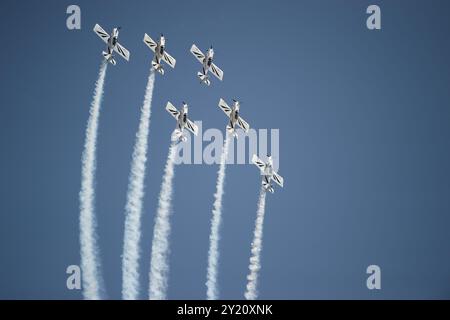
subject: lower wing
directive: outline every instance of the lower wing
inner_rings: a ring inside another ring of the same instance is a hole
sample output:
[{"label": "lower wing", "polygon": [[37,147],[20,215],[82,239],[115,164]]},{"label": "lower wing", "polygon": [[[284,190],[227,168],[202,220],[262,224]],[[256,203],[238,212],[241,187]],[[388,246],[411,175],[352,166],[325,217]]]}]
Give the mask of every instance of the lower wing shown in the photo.
[{"label": "lower wing", "polygon": [[118,43],[117,43],[114,49],[117,53],[123,57],[126,61],[129,61],[130,56],[130,52],[128,50]]},{"label": "lower wing", "polygon": [[261,171],[264,170],[265,166],[265,163],[261,160],[254,154],[252,157],[252,161]]},{"label": "lower wing", "polygon": [[176,60],[166,52],[165,51],[162,58],[170,67],[174,68],[176,63]]},{"label": "lower wing", "polygon": [[143,41],[154,53],[157,47],[157,43],[152,39],[145,33]]},{"label": "lower wing", "polygon": [[197,59],[202,64],[205,57],[203,53],[202,53],[200,49],[199,50],[195,44],[193,44],[190,50],[191,52]]},{"label": "lower wing", "polygon": [[105,31],[104,30],[100,25],[96,24],[93,29],[94,32],[106,43],[107,43],[110,37],[110,35]]},{"label": "lower wing", "polygon": [[250,127],[249,128],[249,124],[239,116],[237,120],[239,126],[246,132],[248,132]]},{"label": "lower wing", "polygon": [[178,119],[179,114],[180,114],[178,110],[169,102],[168,102],[166,106],[166,110],[176,119]]},{"label": "lower wing", "polygon": [[274,181],[281,187],[283,187],[284,179],[280,175],[275,172],[274,171],[272,177],[273,181]]},{"label": "lower wing", "polygon": [[190,131],[195,135],[199,134],[198,133],[198,128],[193,122],[188,119],[187,118],[186,124],[186,128]]},{"label": "lower wing", "polygon": [[220,80],[222,81],[223,77],[223,71],[213,63],[212,62],[210,69],[213,74]]},{"label": "lower wing", "polygon": [[231,111],[231,109],[223,99],[221,98],[218,105],[227,116],[230,117]]}]

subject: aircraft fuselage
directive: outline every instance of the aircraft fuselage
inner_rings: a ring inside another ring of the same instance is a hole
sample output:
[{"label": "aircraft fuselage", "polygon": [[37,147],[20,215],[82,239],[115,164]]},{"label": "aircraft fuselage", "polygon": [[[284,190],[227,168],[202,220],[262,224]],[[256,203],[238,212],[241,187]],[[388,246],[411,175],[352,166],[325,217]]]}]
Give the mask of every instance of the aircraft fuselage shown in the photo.
[{"label": "aircraft fuselage", "polygon": [[205,76],[208,72],[210,67],[211,67],[213,60],[214,52],[212,48],[209,48],[207,52],[205,57],[203,61],[203,73]]},{"label": "aircraft fuselage", "polygon": [[156,49],[155,52],[155,58],[157,63],[160,64],[161,60],[164,55],[165,49],[165,38],[162,36],[161,36]]},{"label": "aircraft fuselage", "polygon": [[235,101],[232,107],[232,109],[230,115],[230,127],[234,129],[235,127],[235,125],[239,117],[239,102]]},{"label": "aircraft fuselage", "polygon": [[108,40],[108,47],[107,49],[109,54],[111,54],[115,48],[117,44],[118,40],[119,32],[118,28],[114,28]]},{"label": "aircraft fuselage", "polygon": [[188,109],[187,105],[183,105],[183,107],[180,111],[180,113],[178,117],[177,123],[178,129],[182,131],[183,130],[185,126],[187,121]]}]

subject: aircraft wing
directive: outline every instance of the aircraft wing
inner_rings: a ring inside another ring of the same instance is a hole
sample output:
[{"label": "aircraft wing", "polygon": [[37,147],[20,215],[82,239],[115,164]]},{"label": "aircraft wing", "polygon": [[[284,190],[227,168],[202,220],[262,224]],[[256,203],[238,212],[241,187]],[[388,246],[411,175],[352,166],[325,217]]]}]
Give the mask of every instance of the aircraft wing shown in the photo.
[{"label": "aircraft wing", "polygon": [[249,124],[239,116],[237,120],[239,126],[246,132],[250,131],[249,130]]},{"label": "aircraft wing", "polygon": [[202,64],[205,57],[205,56],[201,51],[195,44],[193,44],[190,50],[191,52],[197,59]]},{"label": "aircraft wing", "polygon": [[190,131],[195,135],[197,136],[198,132],[198,128],[193,122],[188,119],[187,118],[186,127],[189,131]]},{"label": "aircraft wing", "polygon": [[210,69],[215,76],[220,80],[222,81],[223,77],[223,71],[213,63],[212,62]]},{"label": "aircraft wing", "polygon": [[274,171],[272,177],[273,181],[274,181],[281,187],[283,187],[283,183],[284,181],[283,177],[282,177],[278,174],[275,172]]},{"label": "aircraft wing", "polygon": [[231,109],[223,99],[221,98],[218,105],[227,116],[230,117],[231,111],[232,111]]},{"label": "aircraft wing", "polygon": [[118,43],[117,43],[114,49],[114,51],[115,51],[120,55],[127,61],[129,61],[130,56],[130,52],[128,50]]},{"label": "aircraft wing", "polygon": [[262,172],[265,168],[266,164],[261,160],[254,154],[252,158],[252,161]]},{"label": "aircraft wing", "polygon": [[99,24],[96,24],[93,29],[94,32],[106,43],[107,43],[110,36]]},{"label": "aircraft wing", "polygon": [[165,51],[162,58],[170,67],[174,68],[176,63],[176,60],[170,55],[166,52]]},{"label": "aircraft wing", "polygon": [[152,39],[145,33],[143,41],[154,53],[157,47],[157,43]]},{"label": "aircraft wing", "polygon": [[178,117],[180,113],[169,101],[166,106],[166,110],[176,119],[178,119]]}]

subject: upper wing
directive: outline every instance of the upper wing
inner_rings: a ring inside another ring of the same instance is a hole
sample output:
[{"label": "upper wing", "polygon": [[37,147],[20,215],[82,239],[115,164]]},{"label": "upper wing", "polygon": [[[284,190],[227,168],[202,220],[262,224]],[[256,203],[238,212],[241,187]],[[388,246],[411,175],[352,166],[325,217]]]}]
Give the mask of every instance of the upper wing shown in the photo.
[{"label": "upper wing", "polygon": [[166,52],[165,51],[162,58],[170,67],[174,68],[176,63],[176,60],[170,55]]},{"label": "upper wing", "polygon": [[199,50],[195,44],[193,44],[190,50],[191,52],[197,59],[202,64],[205,57],[203,53],[202,53],[200,49]]},{"label": "upper wing", "polygon": [[222,81],[223,77],[223,71],[213,63],[212,62],[210,69],[215,76],[220,80]]},{"label": "upper wing", "polygon": [[246,132],[250,131],[249,130],[249,124],[239,116],[237,120],[239,126]]},{"label": "upper wing", "polygon": [[230,117],[231,111],[231,109],[223,99],[221,98],[218,105],[219,105],[219,106],[224,112],[228,117]]},{"label": "upper wing", "polygon": [[252,161],[261,171],[264,170],[265,166],[266,166],[264,162],[261,160],[254,154],[252,157]]},{"label": "upper wing", "polygon": [[178,117],[180,113],[169,101],[166,106],[166,110],[176,119],[178,119]]},{"label": "upper wing", "polygon": [[188,119],[187,118],[186,124],[186,128],[190,131],[195,135],[197,136],[198,132],[198,128],[193,122]]},{"label": "upper wing", "polygon": [[96,24],[93,29],[94,32],[106,43],[107,43],[109,38],[110,38],[110,35],[105,31],[104,30],[99,24]]},{"label": "upper wing", "polygon": [[120,55],[127,61],[129,61],[130,55],[129,51],[121,45],[118,43],[117,43],[114,49]]},{"label": "upper wing", "polygon": [[283,187],[283,183],[284,181],[283,177],[282,177],[278,174],[275,172],[273,172],[272,178],[279,186]]},{"label": "upper wing", "polygon": [[158,44],[145,33],[143,41],[153,52],[155,52],[157,45]]}]

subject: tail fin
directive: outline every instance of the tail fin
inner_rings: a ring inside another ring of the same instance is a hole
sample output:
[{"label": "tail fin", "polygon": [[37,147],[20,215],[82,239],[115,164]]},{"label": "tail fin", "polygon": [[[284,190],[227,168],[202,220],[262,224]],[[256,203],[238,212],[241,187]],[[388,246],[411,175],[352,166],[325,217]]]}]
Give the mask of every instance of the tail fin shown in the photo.
[{"label": "tail fin", "polygon": [[266,192],[269,192],[274,193],[274,189],[270,183],[268,183],[264,180],[263,179],[262,184]]},{"label": "tail fin", "polygon": [[202,73],[203,72],[198,72],[197,74],[199,78],[201,83],[205,83],[208,87],[210,84],[209,76]]},{"label": "tail fin", "polygon": [[104,51],[103,50],[102,54],[107,62],[111,63],[112,65],[116,65],[116,61],[114,60],[113,55]]},{"label": "tail fin", "polygon": [[226,128],[229,134],[236,138],[238,137],[236,130],[232,126],[228,125],[227,126]]},{"label": "tail fin", "polygon": [[162,65],[153,60],[152,59],[152,64],[153,68],[157,71],[162,75],[164,75],[164,70]]},{"label": "tail fin", "polygon": [[187,141],[187,139],[183,133],[184,132],[178,129],[175,129],[172,134],[171,137],[171,141],[174,142],[178,141],[179,142],[183,142]]}]

